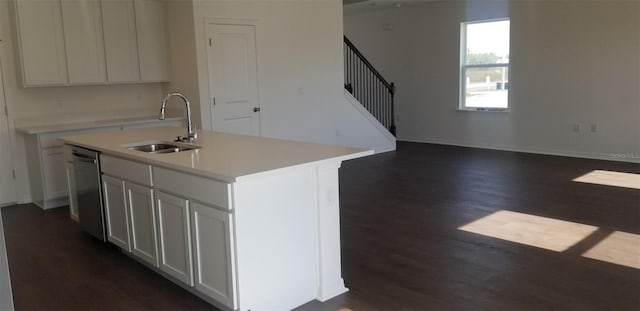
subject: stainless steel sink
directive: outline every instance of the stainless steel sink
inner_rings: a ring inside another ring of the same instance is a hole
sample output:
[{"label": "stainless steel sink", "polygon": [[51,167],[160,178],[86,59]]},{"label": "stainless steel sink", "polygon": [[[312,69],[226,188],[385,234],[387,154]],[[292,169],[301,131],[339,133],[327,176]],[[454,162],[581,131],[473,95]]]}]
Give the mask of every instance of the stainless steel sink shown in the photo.
[{"label": "stainless steel sink", "polygon": [[172,153],[191,150],[198,149],[202,147],[200,146],[191,144],[187,144],[172,142],[145,142],[143,143],[138,143],[126,145],[122,146],[131,150],[135,150],[143,152],[156,154],[163,153]]}]

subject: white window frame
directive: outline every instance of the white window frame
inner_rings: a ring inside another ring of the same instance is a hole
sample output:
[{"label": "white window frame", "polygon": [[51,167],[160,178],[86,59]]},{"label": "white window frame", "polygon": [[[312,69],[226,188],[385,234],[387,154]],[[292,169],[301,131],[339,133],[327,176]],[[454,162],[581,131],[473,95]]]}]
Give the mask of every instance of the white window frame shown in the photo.
[{"label": "white window frame", "polygon": [[[510,63],[511,57],[509,57],[509,63],[484,64],[466,65],[467,45],[467,25],[491,22],[506,21],[510,21],[509,17],[502,18],[465,22],[461,23],[460,38],[460,62],[459,81],[460,85],[459,90],[459,105],[458,110],[463,111],[489,111],[508,112],[511,106],[508,97],[507,100],[507,108],[496,108],[470,107],[466,106],[466,71],[470,68],[501,68],[506,67],[508,71],[507,81],[510,81],[511,70],[510,69]],[[508,41],[512,41],[510,37]]]}]

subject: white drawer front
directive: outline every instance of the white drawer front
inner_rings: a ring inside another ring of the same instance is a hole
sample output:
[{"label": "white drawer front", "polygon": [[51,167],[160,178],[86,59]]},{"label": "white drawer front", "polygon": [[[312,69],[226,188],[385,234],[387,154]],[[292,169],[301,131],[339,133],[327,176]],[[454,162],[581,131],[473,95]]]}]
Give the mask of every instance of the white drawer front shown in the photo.
[{"label": "white drawer front", "polygon": [[152,186],[151,166],[146,164],[122,159],[105,155],[100,155],[102,171],[103,173],[109,175],[133,182],[141,185]]},{"label": "white drawer front", "polygon": [[232,209],[229,198],[230,188],[230,184],[225,183],[218,181],[158,167],[153,167],[154,183],[155,187],[164,191],[178,195],[185,198],[195,200],[209,204],[215,205],[217,207],[228,210]]}]

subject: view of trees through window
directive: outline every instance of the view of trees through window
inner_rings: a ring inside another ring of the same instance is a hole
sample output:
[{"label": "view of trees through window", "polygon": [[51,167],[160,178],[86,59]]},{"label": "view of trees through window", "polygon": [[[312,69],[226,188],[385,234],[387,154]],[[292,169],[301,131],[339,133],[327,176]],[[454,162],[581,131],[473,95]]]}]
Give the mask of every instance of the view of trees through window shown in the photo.
[{"label": "view of trees through window", "polygon": [[461,108],[497,108],[501,109],[508,108],[509,68],[509,20],[499,20],[482,22],[462,23],[463,49],[461,68]]}]

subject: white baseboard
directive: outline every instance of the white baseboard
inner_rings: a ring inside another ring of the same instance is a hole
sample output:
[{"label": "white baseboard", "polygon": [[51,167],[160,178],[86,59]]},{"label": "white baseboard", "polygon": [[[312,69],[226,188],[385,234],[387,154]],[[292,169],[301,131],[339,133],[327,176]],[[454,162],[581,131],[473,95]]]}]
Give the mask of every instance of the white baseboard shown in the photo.
[{"label": "white baseboard", "polygon": [[478,143],[471,143],[467,142],[443,140],[424,138],[403,137],[399,136],[396,140],[400,141],[437,144],[446,145],[494,150],[517,152],[537,154],[570,157],[612,161],[634,163],[640,163],[640,154],[636,155],[636,157],[625,155],[597,153],[592,153],[572,151],[562,150],[547,150],[517,146],[508,146]]},{"label": "white baseboard", "polygon": [[396,146],[394,142],[394,145],[390,147],[388,146],[381,147],[377,148],[374,148],[375,155],[376,154],[378,154],[382,153],[391,152],[396,150]]}]

